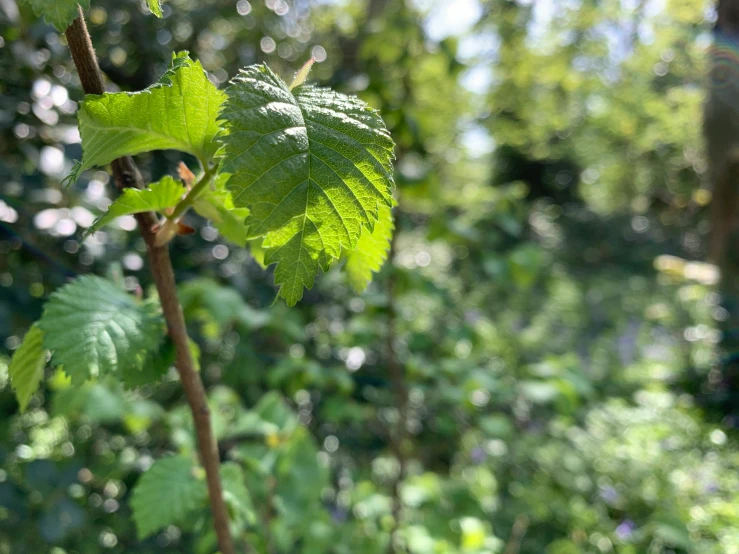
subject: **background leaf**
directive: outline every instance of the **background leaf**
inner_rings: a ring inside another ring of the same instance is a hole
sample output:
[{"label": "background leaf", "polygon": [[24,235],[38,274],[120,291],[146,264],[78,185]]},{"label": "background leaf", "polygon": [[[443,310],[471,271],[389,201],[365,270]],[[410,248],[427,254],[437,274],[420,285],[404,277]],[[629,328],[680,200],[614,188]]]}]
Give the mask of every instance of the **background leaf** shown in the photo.
[{"label": "background leaf", "polygon": [[181,456],[171,456],[157,461],[143,474],[132,491],[131,506],[139,537],[143,538],[168,525],[183,521],[205,503],[207,497],[205,481],[196,476],[197,468],[189,457]]},{"label": "background leaf", "polygon": [[224,495],[224,499],[229,507],[232,514],[232,519],[240,519],[248,523],[252,523],[254,519],[254,507],[246,483],[243,470],[238,464],[231,462],[226,462],[221,467],[221,478]]},{"label": "background leaf", "polygon": [[109,281],[95,276],[82,276],[52,294],[47,303],[39,325],[44,333],[44,346],[52,351],[52,362],[54,366],[62,365],[74,383],[78,384],[91,377],[108,373],[129,371],[142,366],[151,352],[156,350],[164,337],[164,322],[158,301],[141,302]]},{"label": "background leaf", "polygon": [[47,351],[43,346],[43,331],[35,323],[28,331],[19,347],[15,352],[8,368],[8,372],[12,387],[16,395],[21,411],[25,410],[32,395],[38,388],[46,363]]}]

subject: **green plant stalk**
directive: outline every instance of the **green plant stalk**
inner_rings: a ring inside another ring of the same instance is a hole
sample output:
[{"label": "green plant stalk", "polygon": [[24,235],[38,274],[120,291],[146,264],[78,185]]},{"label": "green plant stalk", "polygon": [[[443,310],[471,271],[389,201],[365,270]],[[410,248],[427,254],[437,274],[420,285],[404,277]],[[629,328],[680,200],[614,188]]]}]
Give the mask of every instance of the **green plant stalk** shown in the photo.
[{"label": "green plant stalk", "polygon": [[165,245],[177,235],[179,230],[179,221],[211,182],[217,173],[218,167],[218,163],[215,166],[209,169],[203,174],[201,178],[190,190],[175,208],[172,214],[167,217],[157,231],[155,242],[157,246],[161,246]]},{"label": "green plant stalk", "polygon": [[[167,218],[175,222],[184,215],[186,211],[190,208],[206,188],[212,183],[213,179],[218,174],[219,164],[215,164],[212,168],[206,169],[199,181],[192,187],[185,197],[175,208],[172,214]],[[205,163],[203,167],[207,167]]]},{"label": "green plant stalk", "polygon": [[[178,298],[173,268],[166,245],[158,245],[153,228],[157,222],[156,216],[150,212],[135,214],[141,234],[146,244],[150,268],[160,299],[169,334],[176,348],[176,366],[193,418],[200,460],[206,473],[206,481],[214,526],[221,554],[236,554],[229,526],[229,515],[223,496],[220,474],[220,461],[212,427],[205,389],[195,366],[189,346],[189,341],[182,308]],[[82,10],[78,7],[79,15],[67,29],[65,36],[83,88],[86,94],[104,94],[104,84]],[[111,167],[116,186],[121,189],[128,187],[143,188],[144,183],[134,161],[129,156],[112,161]]]}]

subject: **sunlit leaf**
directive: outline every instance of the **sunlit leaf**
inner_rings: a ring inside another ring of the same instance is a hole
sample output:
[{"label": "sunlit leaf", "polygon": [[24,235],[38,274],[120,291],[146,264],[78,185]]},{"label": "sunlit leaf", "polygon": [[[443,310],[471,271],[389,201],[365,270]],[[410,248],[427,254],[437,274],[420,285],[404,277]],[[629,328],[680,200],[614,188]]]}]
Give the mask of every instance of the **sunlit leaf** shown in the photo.
[{"label": "sunlit leaf", "polygon": [[199,62],[191,60],[185,51],[173,56],[171,67],[157,83],[140,92],[131,93],[125,92],[86,96],[78,113],[83,157],[67,180],[74,181],[81,171],[96,166],[104,165],[122,156],[157,150],[172,149],[193,154],[205,163],[213,157],[219,145],[213,140],[220,130],[216,119],[225,95],[211,83]]},{"label": "sunlit leaf", "polygon": [[16,395],[21,411],[25,410],[31,397],[37,389],[42,378],[47,356],[47,351],[43,345],[43,331],[35,323],[28,331],[19,347],[14,354],[8,369],[11,385]]},{"label": "sunlit leaf", "polygon": [[229,178],[229,174],[221,174],[215,181],[213,190],[208,189],[196,199],[193,205],[194,210],[202,216],[210,220],[223,237],[237,245],[243,247],[246,243],[247,232],[245,220],[249,213],[249,208],[235,208],[230,191],[225,188],[225,184]]},{"label": "sunlit leaf", "polygon": [[90,0],[21,0],[31,6],[35,14],[39,17],[43,16],[46,21],[51,24],[60,32],[64,32],[67,28],[78,16],[78,3],[84,11],[90,7]]},{"label": "sunlit leaf", "polygon": [[172,208],[178,204],[185,192],[183,185],[168,175],[152,184],[148,188],[141,190],[128,187],[111,205],[106,213],[95,221],[87,233],[93,233],[100,228],[108,224],[117,217],[148,211],[162,212],[168,208]]},{"label": "sunlit leaf", "polygon": [[391,207],[381,206],[379,213],[379,218],[372,231],[365,228],[354,250],[348,253],[345,268],[350,282],[355,291],[359,293],[365,290],[372,277],[372,273],[379,271],[387,257],[390,247],[394,225]]},{"label": "sunlit leaf", "polygon": [[373,228],[380,205],[391,206],[393,183],[392,173],[393,143],[379,115],[358,99],[309,85],[292,90],[265,65],[255,65],[243,70],[233,81],[221,115],[228,127],[228,134],[221,139],[224,144],[224,170],[232,174],[227,186],[232,192],[235,205],[249,207],[248,239],[264,237],[265,263],[276,263],[275,281],[288,304],[293,305],[302,297],[304,287],[311,288],[319,268],[327,269],[333,259],[340,257],[342,249],[353,249],[364,227]]}]

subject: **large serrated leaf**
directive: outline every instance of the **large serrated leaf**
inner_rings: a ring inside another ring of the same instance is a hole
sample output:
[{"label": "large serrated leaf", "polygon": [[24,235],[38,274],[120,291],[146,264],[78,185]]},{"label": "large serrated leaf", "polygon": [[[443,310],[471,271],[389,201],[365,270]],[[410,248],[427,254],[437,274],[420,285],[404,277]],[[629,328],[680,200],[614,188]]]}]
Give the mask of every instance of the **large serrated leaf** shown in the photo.
[{"label": "large serrated leaf", "polygon": [[53,293],[46,305],[39,325],[44,334],[44,347],[52,350],[52,363],[56,366],[63,365],[65,371],[76,385],[91,377],[108,373],[130,371],[135,368],[141,368],[150,353],[156,350],[164,338],[165,326],[159,303],[152,300],[141,302],[106,279],[93,276],[82,276]]},{"label": "large serrated leaf", "polygon": [[152,184],[147,188],[142,190],[127,187],[123,192],[111,205],[106,213],[95,221],[86,233],[93,233],[100,228],[106,225],[116,218],[121,216],[150,211],[161,212],[166,209],[177,205],[185,192],[184,186],[173,178],[169,176],[165,176],[159,181]]},{"label": "large serrated leaf", "polygon": [[90,0],[22,0],[26,3],[30,5],[34,12],[39,17],[43,17],[47,22],[55,27],[60,32],[64,32],[67,28],[78,16],[78,3],[84,9],[89,9],[90,4]]},{"label": "large serrated leaf", "polygon": [[368,284],[372,279],[372,273],[379,271],[386,259],[390,248],[394,225],[391,207],[381,206],[379,213],[379,218],[372,231],[365,228],[354,250],[348,253],[345,267],[350,283],[356,292],[360,293],[365,290]]},{"label": "large serrated leaf", "polygon": [[143,539],[158,530],[172,524],[181,522],[205,504],[207,495],[205,482],[197,477],[198,469],[189,457],[181,456],[172,456],[156,461],[136,484],[132,492],[131,505],[134,520],[137,526],[139,538]]},{"label": "large serrated leaf", "polygon": [[42,378],[47,356],[47,351],[43,346],[43,331],[35,323],[28,331],[19,347],[15,352],[8,368],[8,372],[12,386],[19,404],[21,412],[25,410],[31,397],[37,389]]},{"label": "large serrated leaf", "polygon": [[74,182],[81,171],[96,166],[104,165],[122,156],[157,150],[172,149],[192,154],[205,163],[212,159],[218,147],[213,138],[221,131],[216,119],[225,96],[208,78],[199,62],[192,61],[186,52],[175,54],[170,68],[157,83],[142,91],[133,93],[125,92],[86,96],[80,107],[78,114],[83,156],[68,179]]},{"label": "large serrated leaf", "polygon": [[332,260],[340,256],[342,249],[353,249],[364,227],[373,228],[380,205],[391,206],[394,182],[392,176],[393,143],[379,115],[358,99],[313,86],[301,86],[292,90],[265,65],[254,65],[244,70],[232,81],[221,116],[228,128],[228,134],[219,138],[224,145],[223,170],[232,174],[227,186],[232,192],[235,205],[249,207],[248,239],[263,237],[266,264],[276,263],[275,280],[288,304],[293,306],[302,296],[304,287],[311,288],[319,268],[326,269]]}]

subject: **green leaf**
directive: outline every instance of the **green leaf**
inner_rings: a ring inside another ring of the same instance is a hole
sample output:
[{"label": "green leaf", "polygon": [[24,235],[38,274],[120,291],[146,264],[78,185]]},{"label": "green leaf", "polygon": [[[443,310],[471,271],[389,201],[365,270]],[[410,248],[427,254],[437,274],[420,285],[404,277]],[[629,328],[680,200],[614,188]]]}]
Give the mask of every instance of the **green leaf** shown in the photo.
[{"label": "green leaf", "polygon": [[200,363],[201,354],[201,350],[198,344],[192,338],[188,338],[188,348],[193,361],[193,364],[195,371],[200,371],[201,368]]},{"label": "green leaf", "polygon": [[161,18],[163,17],[163,13],[162,9],[161,0],[147,0],[147,3],[150,10],[156,17]]},{"label": "green leaf", "polygon": [[386,259],[390,248],[394,225],[391,207],[381,206],[379,214],[379,218],[372,231],[365,228],[354,250],[348,253],[345,267],[350,283],[356,292],[360,293],[364,291],[372,278],[372,273],[379,271]]},{"label": "green leaf", "polygon": [[265,252],[260,239],[255,240],[249,241],[249,248],[252,256],[258,265],[264,269],[268,268],[265,263]]},{"label": "green leaf", "polygon": [[138,213],[150,211],[162,212],[166,209],[176,207],[185,192],[184,186],[169,175],[162,178],[145,189],[126,188],[123,192],[111,205],[106,213],[95,221],[86,234],[90,234],[108,224],[117,217]]},{"label": "green leaf", "polygon": [[250,524],[254,522],[254,509],[251,498],[246,483],[244,473],[240,466],[233,462],[227,462],[222,465],[220,469],[224,499],[230,510],[233,520],[241,520]]},{"label": "green leaf", "polygon": [[84,10],[89,8],[90,4],[90,0],[22,0],[32,7],[35,14],[39,17],[43,16],[46,22],[52,25],[60,32],[64,32],[67,28],[78,16],[78,3]]},{"label": "green leaf", "polygon": [[44,346],[52,351],[52,363],[56,366],[62,365],[74,384],[78,384],[91,377],[108,373],[129,371],[142,367],[150,353],[158,348],[164,337],[165,326],[158,301],[140,301],[105,279],[93,276],[82,276],[53,293],[46,305],[39,325],[44,333]]},{"label": "green leaf", "polygon": [[364,225],[372,229],[377,218],[379,205],[391,206],[393,183],[392,173],[393,143],[379,115],[358,99],[313,86],[301,86],[292,90],[265,65],[255,65],[243,70],[229,88],[221,117],[228,125],[228,133],[218,139],[225,145],[223,170],[232,174],[226,186],[232,191],[234,204],[250,208],[247,239],[262,237],[266,264],[276,263],[275,281],[288,305],[294,305],[302,296],[304,287],[311,288],[319,268],[326,269],[342,250],[354,248]]},{"label": "green leaf", "polygon": [[196,212],[205,218],[210,219],[223,237],[241,247],[246,245],[247,229],[244,221],[249,214],[249,208],[235,208],[231,194],[225,185],[231,175],[223,173],[216,178],[213,190],[207,190],[197,198],[193,205]]},{"label": "green leaf", "polygon": [[311,57],[296,73],[294,77],[289,86],[290,90],[298,87],[304,84],[309,74],[312,67],[315,62],[315,58]]},{"label": "green leaf", "polygon": [[173,56],[172,65],[157,83],[140,92],[131,93],[125,92],[86,96],[80,107],[78,114],[83,156],[67,180],[73,183],[81,171],[96,166],[105,165],[118,157],[156,150],[171,149],[189,153],[199,158],[205,164],[213,157],[219,145],[213,140],[220,130],[216,118],[225,96],[208,78],[199,62],[191,60],[186,51]]},{"label": "green leaf", "polygon": [[43,376],[43,372],[46,364],[47,351],[43,346],[43,331],[39,328],[38,324],[34,324],[26,334],[21,344],[14,354],[8,368],[11,384],[19,404],[21,413],[25,410],[31,397],[36,391]]},{"label": "green leaf", "polygon": [[121,373],[121,378],[125,386],[130,389],[134,389],[147,384],[151,384],[159,382],[167,372],[170,367],[175,364],[176,354],[176,350],[173,343],[169,337],[166,338],[159,348],[149,353],[144,363],[138,366],[132,365],[123,369]]},{"label": "green leaf", "polygon": [[179,294],[186,320],[198,320],[211,327],[217,336],[223,333],[229,325],[239,324],[251,329],[255,329],[263,327],[269,319],[269,315],[265,312],[254,309],[245,302],[237,290],[231,287],[223,286],[210,278],[198,278],[182,284],[179,288]]},{"label": "green leaf", "polygon": [[167,526],[187,519],[205,503],[207,496],[205,482],[197,476],[200,472],[189,457],[181,456],[172,456],[156,461],[139,479],[132,492],[131,505],[134,520],[137,526],[139,538],[142,539]]}]

